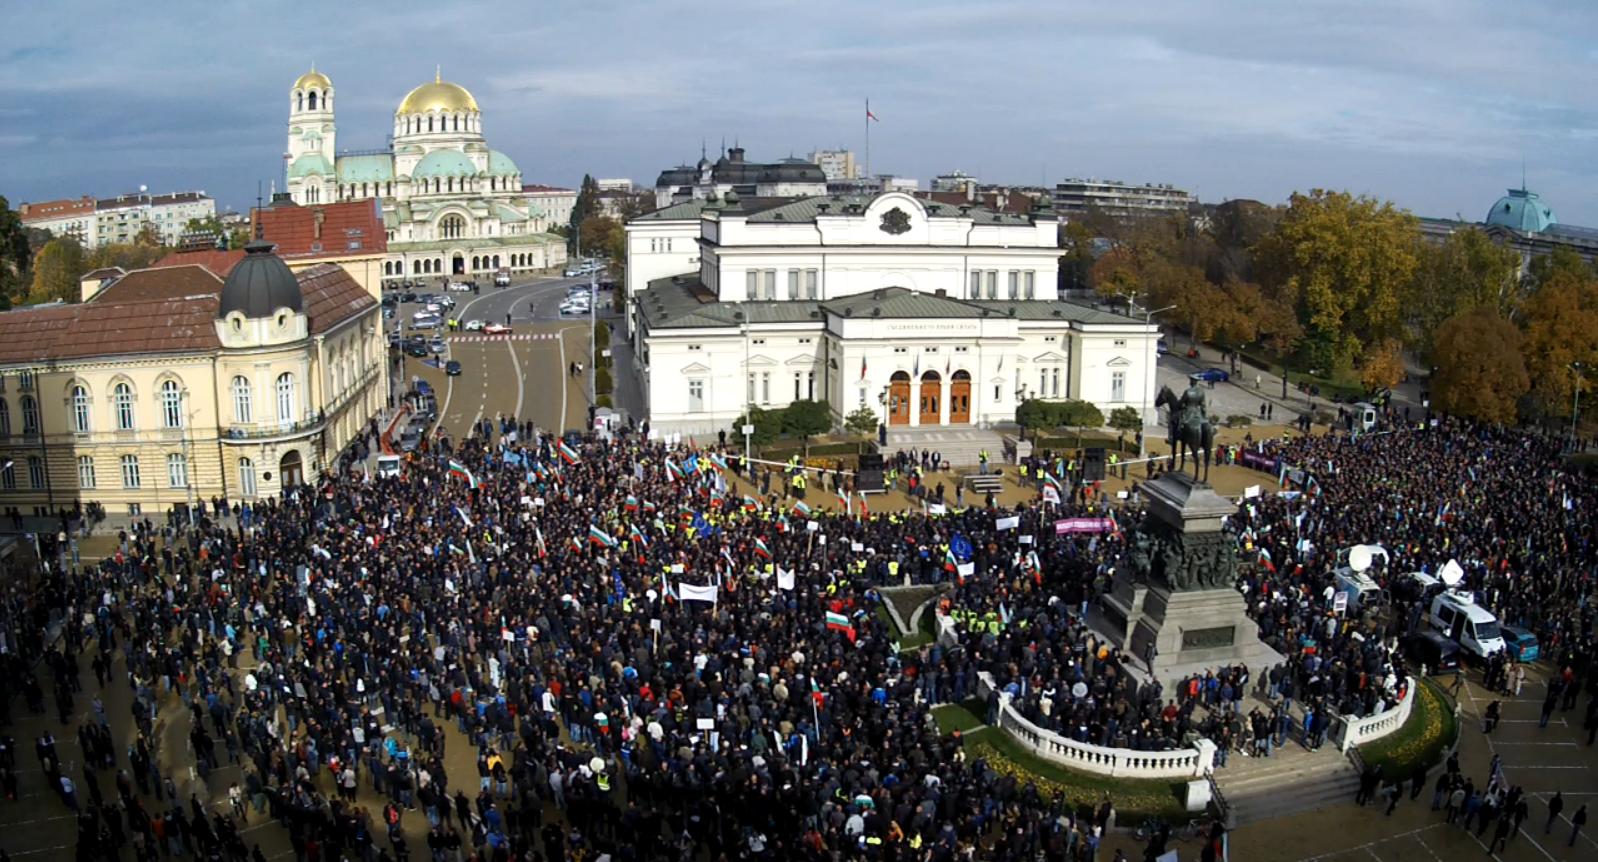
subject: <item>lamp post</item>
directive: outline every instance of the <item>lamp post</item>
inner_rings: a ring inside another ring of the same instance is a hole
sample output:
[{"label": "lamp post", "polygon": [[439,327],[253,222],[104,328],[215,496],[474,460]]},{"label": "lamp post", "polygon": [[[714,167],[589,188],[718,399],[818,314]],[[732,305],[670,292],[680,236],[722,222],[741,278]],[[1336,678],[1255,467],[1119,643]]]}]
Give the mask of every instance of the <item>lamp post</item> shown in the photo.
[{"label": "lamp post", "polygon": [[[1152,410],[1152,383],[1157,383],[1157,347],[1151,344],[1148,351],[1152,354],[1146,367],[1151,378],[1143,383],[1143,423],[1146,429],[1148,413]],[[1145,311],[1145,340],[1148,341],[1147,334],[1148,327],[1152,325],[1152,315],[1175,309],[1176,305],[1171,305],[1158,309]],[[1143,458],[1145,454],[1145,442],[1146,434],[1139,433],[1138,437],[1139,445],[1139,458]]]},{"label": "lamp post", "polygon": [[1570,442],[1571,450],[1576,451],[1576,439],[1579,414],[1579,400],[1581,388],[1584,381],[1585,364],[1579,361],[1571,363],[1570,367],[1575,376],[1573,390],[1573,410],[1571,426]]}]

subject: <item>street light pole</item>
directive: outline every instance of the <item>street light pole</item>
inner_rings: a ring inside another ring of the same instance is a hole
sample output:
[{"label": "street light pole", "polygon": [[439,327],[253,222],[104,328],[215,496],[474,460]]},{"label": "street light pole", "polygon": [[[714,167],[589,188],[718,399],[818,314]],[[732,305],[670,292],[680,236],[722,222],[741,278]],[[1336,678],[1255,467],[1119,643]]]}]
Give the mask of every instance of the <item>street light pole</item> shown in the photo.
[{"label": "street light pole", "polygon": [[[1150,345],[1148,350],[1152,354],[1146,367],[1146,373],[1151,376],[1151,380],[1145,381],[1143,387],[1143,400],[1144,406],[1141,418],[1146,430],[1147,424],[1147,414],[1153,409],[1152,404],[1151,384],[1157,384],[1157,364],[1158,358],[1157,345]],[[1175,309],[1175,304],[1160,309],[1145,311],[1145,341],[1148,342],[1148,327],[1152,325],[1152,315]],[[1138,433],[1139,449],[1138,455],[1140,459],[1145,457],[1146,439],[1146,434]]]}]

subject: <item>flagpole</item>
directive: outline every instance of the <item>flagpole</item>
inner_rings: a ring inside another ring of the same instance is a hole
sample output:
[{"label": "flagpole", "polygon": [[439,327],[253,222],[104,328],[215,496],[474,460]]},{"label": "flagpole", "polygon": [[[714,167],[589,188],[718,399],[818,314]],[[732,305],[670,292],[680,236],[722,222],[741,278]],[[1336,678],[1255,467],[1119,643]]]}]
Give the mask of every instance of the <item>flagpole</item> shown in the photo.
[{"label": "flagpole", "polygon": [[865,127],[865,167],[866,179],[871,179],[870,158],[870,133],[871,115],[869,107],[869,98],[865,99],[866,115],[864,119]]}]

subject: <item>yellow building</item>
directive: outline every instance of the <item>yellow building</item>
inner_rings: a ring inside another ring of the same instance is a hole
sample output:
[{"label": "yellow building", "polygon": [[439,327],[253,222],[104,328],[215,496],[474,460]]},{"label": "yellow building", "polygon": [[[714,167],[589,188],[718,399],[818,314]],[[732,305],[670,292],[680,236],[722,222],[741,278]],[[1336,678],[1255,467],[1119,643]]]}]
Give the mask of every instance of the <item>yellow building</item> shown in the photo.
[{"label": "yellow building", "polygon": [[200,499],[251,500],[274,496],[330,467],[344,448],[364,431],[386,401],[386,358],[378,302],[340,266],[322,263],[293,273],[267,242],[256,241],[223,280],[202,265],[142,269],[100,281],[88,302],[0,312],[0,510],[40,515],[97,500],[109,514],[157,515]]}]

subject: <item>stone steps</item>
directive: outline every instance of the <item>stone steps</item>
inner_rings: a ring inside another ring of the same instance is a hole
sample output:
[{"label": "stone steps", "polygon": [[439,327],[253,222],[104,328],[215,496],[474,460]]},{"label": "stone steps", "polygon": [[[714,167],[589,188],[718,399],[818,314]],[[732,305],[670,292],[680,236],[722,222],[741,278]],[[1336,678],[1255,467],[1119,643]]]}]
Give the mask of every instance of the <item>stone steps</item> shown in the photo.
[{"label": "stone steps", "polygon": [[885,457],[898,450],[929,450],[937,452],[944,461],[956,467],[973,466],[979,464],[979,454],[986,449],[993,465],[1003,460],[1003,437],[992,430],[950,427],[938,428],[890,429],[883,451]]},{"label": "stone steps", "polygon": [[1002,477],[992,474],[977,474],[964,475],[963,480],[967,487],[979,494],[985,494],[991,491],[996,494],[1002,490],[1003,484]]},{"label": "stone steps", "polygon": [[1290,743],[1288,748],[1280,749],[1269,758],[1246,758],[1236,754],[1230,756],[1227,767],[1216,769],[1214,774],[1217,785],[1229,806],[1231,826],[1235,827],[1337,803],[1352,801],[1358,789],[1359,777],[1349,760],[1331,747],[1324,747],[1318,752],[1307,752]]}]

